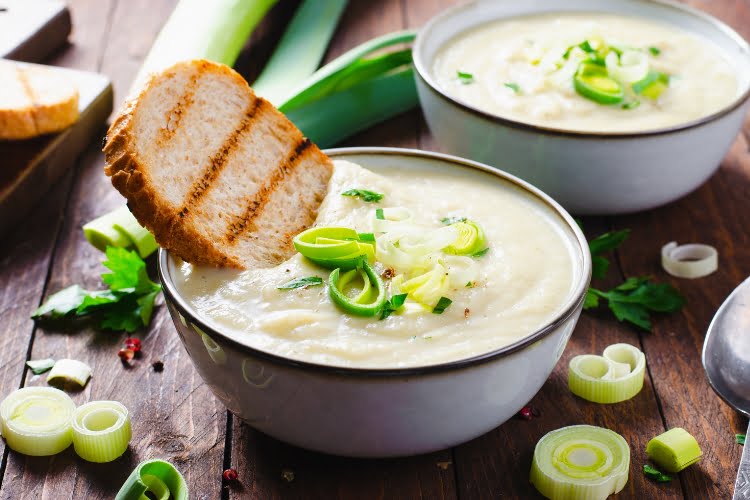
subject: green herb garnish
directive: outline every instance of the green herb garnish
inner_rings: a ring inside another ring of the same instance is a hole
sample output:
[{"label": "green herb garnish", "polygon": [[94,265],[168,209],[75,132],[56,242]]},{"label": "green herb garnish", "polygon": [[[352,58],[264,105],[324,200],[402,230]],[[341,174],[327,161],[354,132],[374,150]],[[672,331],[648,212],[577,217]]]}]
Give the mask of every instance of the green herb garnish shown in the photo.
[{"label": "green herb garnish", "polygon": [[515,83],[511,82],[507,83],[502,84],[508,88],[512,90],[514,93],[518,94],[522,91],[519,85]]},{"label": "green herb garnish", "polygon": [[323,283],[322,278],[315,276],[307,277],[294,279],[284,284],[277,287],[277,289],[282,290],[288,290],[302,288],[306,288],[312,286],[322,285]]},{"label": "green herb garnish", "polygon": [[[647,331],[651,330],[650,312],[674,312],[680,310],[686,301],[675,288],[668,284],[662,284],[652,283],[649,276],[628,278],[620,285],[609,291],[604,291],[591,287],[587,291],[584,302],[584,309],[590,309],[598,307],[602,299],[606,300],[609,308],[619,321],[627,321]],[[602,253],[616,249],[629,236],[630,230],[624,230],[606,233],[590,241],[589,246],[592,257],[592,277],[601,279],[606,276],[609,265],[608,259],[602,256]]]},{"label": "green herb garnish", "polygon": [[644,464],[643,469],[644,475],[649,478],[657,482],[668,482],[672,480],[672,477],[666,474],[665,474],[653,467],[648,464]]},{"label": "green herb garnish", "polygon": [[470,257],[479,258],[483,256],[489,251],[489,247],[487,247],[470,255]]},{"label": "green herb garnish", "polygon": [[359,198],[365,202],[372,202],[376,203],[382,200],[384,196],[384,194],[379,193],[368,190],[362,189],[351,189],[342,193],[342,196],[355,197]]},{"label": "green herb garnish", "polygon": [[452,304],[452,300],[446,297],[441,297],[435,307],[434,307],[432,312],[435,314],[441,314]]},{"label": "green herb garnish", "polygon": [[639,81],[632,84],[632,89],[635,94],[642,95],[651,99],[657,99],[669,86],[670,77],[663,73],[651,70],[646,77]]},{"label": "green herb garnish", "polygon": [[629,110],[638,108],[641,104],[639,100],[634,100],[621,104],[621,108],[625,110]]},{"label": "green herb garnish", "polygon": [[470,281],[466,283],[465,287],[470,288],[474,287],[475,283],[476,282]]},{"label": "green herb garnish", "polygon": [[465,217],[446,217],[441,219],[441,223],[445,225],[450,225],[455,224],[460,222],[464,222],[468,219]]},{"label": "green herb garnish", "polygon": [[359,241],[368,242],[375,242],[375,237],[373,233],[358,233],[358,237]]},{"label": "green herb garnish", "polygon": [[661,54],[661,50],[658,48],[653,46],[648,48],[649,52],[654,56],[658,56]]},{"label": "green herb garnish", "polygon": [[385,220],[384,212],[382,208],[378,208],[375,213],[376,219],[381,220]]},{"label": "green herb garnish", "polygon": [[143,326],[148,326],[152,315],[155,299],[161,289],[160,285],[151,281],[148,277],[145,263],[136,252],[126,250],[122,248],[106,247],[107,259],[102,264],[113,272],[101,274],[103,282],[110,287],[106,290],[88,291],[75,284],[50,296],[47,301],[32,314],[33,319],[60,319],[68,317],[79,317],[91,314],[101,317],[100,327],[104,329],[134,331]]},{"label": "green herb garnish", "polygon": [[746,435],[744,434],[735,434],[735,436],[737,444],[744,445],[745,445],[746,439]]},{"label": "green herb garnish", "polygon": [[474,78],[473,74],[467,72],[463,72],[459,70],[457,72],[457,76],[459,80],[463,84],[468,84],[473,83],[474,79]]},{"label": "green herb garnish", "polygon": [[381,311],[380,319],[383,320],[402,307],[407,297],[407,293],[401,293],[393,296],[385,302]]},{"label": "green herb garnish", "polygon": [[30,360],[25,363],[31,370],[34,375],[38,375],[50,370],[55,364],[55,360],[48,358],[47,359],[35,360]]}]

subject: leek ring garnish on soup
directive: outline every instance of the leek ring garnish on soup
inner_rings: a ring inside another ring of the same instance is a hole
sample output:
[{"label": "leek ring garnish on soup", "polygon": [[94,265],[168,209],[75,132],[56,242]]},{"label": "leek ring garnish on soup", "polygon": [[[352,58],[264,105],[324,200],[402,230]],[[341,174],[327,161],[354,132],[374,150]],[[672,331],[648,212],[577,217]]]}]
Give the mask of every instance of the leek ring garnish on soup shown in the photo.
[{"label": "leek ring garnish on soup", "polygon": [[[341,275],[341,269],[334,269],[329,276],[329,294],[333,302],[343,311],[350,314],[361,316],[374,316],[380,313],[386,301],[385,286],[382,279],[369,264],[363,262],[361,267]],[[351,296],[347,294],[347,286],[353,282],[356,276],[352,272],[356,273],[363,281],[362,289]]]},{"label": "leek ring garnish on soup", "polygon": [[315,227],[302,232],[294,238],[293,243],[298,252],[313,262],[323,267],[330,269],[340,268],[345,270],[354,269],[362,262],[373,261],[375,256],[374,240],[369,233],[364,233],[366,239],[362,242],[358,233],[354,229],[338,227]]},{"label": "leek ring garnish on soup", "polygon": [[625,96],[623,88],[617,81],[609,77],[606,67],[590,62],[583,62],[579,66],[574,77],[574,87],[578,94],[588,99],[601,104],[616,104],[622,102]]},{"label": "leek ring garnish on soup", "polygon": [[620,343],[608,346],[601,356],[593,355],[583,355],[575,356],[569,363],[569,389],[576,395],[586,400],[598,403],[616,403],[630,399],[639,393],[644,383],[645,367],[645,355],[637,348],[629,344]]},{"label": "leek ring garnish on soup", "polygon": [[472,255],[482,250],[486,247],[486,240],[484,232],[480,225],[473,221],[468,220],[464,222],[458,222],[449,226],[455,228],[458,232],[458,238],[450,245],[445,248],[446,253],[457,255]]},{"label": "leek ring garnish on soup", "polygon": [[555,430],[548,433],[539,440],[534,451],[530,477],[530,481],[543,496],[555,500],[580,499],[603,499],[622,490],[627,482],[630,462],[630,449],[624,438],[615,432],[604,428],[587,425],[576,425]]}]

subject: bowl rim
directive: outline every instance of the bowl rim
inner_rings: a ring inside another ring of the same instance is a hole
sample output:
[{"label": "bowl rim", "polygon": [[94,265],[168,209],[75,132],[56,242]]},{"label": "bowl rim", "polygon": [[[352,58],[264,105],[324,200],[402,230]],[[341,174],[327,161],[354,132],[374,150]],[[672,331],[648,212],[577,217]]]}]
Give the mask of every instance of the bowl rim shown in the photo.
[{"label": "bowl rim", "polygon": [[[597,139],[625,139],[642,138],[673,134],[705,125],[733,112],[745,104],[750,96],[750,81],[746,86],[745,91],[736,99],[713,113],[697,119],[674,125],[642,131],[610,132],[580,131],[532,124],[490,113],[473,106],[449,95],[437,85],[426,65],[423,56],[425,39],[437,24],[463,10],[472,8],[484,0],[472,0],[472,1],[448,8],[433,17],[418,30],[412,51],[416,77],[420,78],[430,89],[444,99],[466,112],[507,127],[554,136]],[[741,51],[750,56],[750,46],[744,38],[727,24],[715,17],[696,8],[670,0],[627,0],[628,2],[644,4],[657,4],[695,17],[711,25],[738,45]],[[510,16],[489,20],[484,20],[475,27],[486,23],[520,16]],[[559,3],[550,6],[548,13],[560,12]],[[594,6],[590,11],[597,12]]]},{"label": "bowl rim", "polygon": [[541,190],[513,175],[481,163],[442,153],[403,148],[381,147],[347,147],[323,150],[332,159],[349,155],[388,155],[420,158],[456,164],[461,167],[468,167],[496,176],[505,181],[515,185],[547,206],[567,224],[567,229],[571,231],[579,247],[577,258],[582,256],[582,265],[576,276],[576,287],[557,315],[542,328],[508,345],[477,355],[452,361],[420,366],[397,368],[346,367],[292,359],[255,348],[227,335],[205,323],[178,292],[169,273],[169,251],[160,247],[158,252],[157,269],[165,298],[172,303],[184,317],[210,336],[216,336],[240,350],[262,359],[289,367],[329,374],[368,377],[398,377],[452,372],[492,361],[524,349],[554,332],[571,318],[582,306],[591,279],[592,265],[587,240],[575,219],[560,205]]}]

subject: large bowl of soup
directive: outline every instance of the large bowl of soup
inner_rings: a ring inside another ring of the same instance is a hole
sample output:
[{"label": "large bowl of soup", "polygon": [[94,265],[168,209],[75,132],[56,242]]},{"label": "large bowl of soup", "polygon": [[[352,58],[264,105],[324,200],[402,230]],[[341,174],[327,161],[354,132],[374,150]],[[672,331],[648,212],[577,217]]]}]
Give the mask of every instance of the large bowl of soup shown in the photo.
[{"label": "large bowl of soup", "polygon": [[[470,256],[434,255],[444,266],[446,285],[440,293],[453,300],[446,308],[429,308],[410,298],[387,318],[350,315],[332,302],[327,278],[330,272],[297,253],[275,267],[243,270],[221,269],[188,265],[161,249],[158,262],[167,305],[176,328],[201,377],[227,408],[254,428],[277,439],[312,450],[344,456],[387,457],[413,455],[450,447],[481,435],[511,418],[537,393],[560,358],[580,314],[592,270],[587,241],[570,215],[547,195],[518,178],[482,164],[436,153],[389,148],[354,148],[327,151],[334,161],[334,172],[314,226],[343,226],[374,235],[376,244],[399,229],[377,226],[375,220],[394,222],[388,214],[410,212],[413,223],[441,234],[457,220],[471,220],[483,229],[482,248]],[[392,296],[400,265],[383,265],[377,252],[374,267]],[[292,280],[321,276],[323,284],[293,289],[279,289]],[[366,190],[383,195],[379,201],[364,201],[363,197],[341,196],[352,189]]]},{"label": "large bowl of soup", "polygon": [[427,122],[443,150],[503,169],[535,185],[575,214],[614,214],[644,210],[670,202],[698,188],[717,168],[740,130],[750,95],[750,49],[741,36],[719,21],[691,7],[660,0],[603,0],[525,1],[477,1],[447,10],[427,23],[418,34],[414,48],[417,88]]}]

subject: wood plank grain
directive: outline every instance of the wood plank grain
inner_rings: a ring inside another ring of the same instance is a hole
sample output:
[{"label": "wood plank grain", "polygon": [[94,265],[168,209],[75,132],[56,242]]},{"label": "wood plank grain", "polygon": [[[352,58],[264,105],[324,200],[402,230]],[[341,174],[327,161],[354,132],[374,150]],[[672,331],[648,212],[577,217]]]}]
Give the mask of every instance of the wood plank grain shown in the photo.
[{"label": "wood plank grain", "polygon": [[[129,368],[122,365],[116,354],[126,334],[101,332],[91,326],[68,331],[50,324],[38,329],[31,352],[32,357],[70,357],[88,362],[94,370],[93,379],[84,390],[71,395],[77,403],[100,399],[114,399],[122,402],[129,408],[133,421],[133,439],[127,454],[111,464],[99,465],[85,463],[70,450],[51,458],[30,458],[10,453],[1,494],[5,498],[112,498],[134,466],[141,460],[157,457],[171,459],[184,474],[195,498],[217,498],[220,494],[226,417],[224,409],[213,397],[196,373],[173,328],[165,309],[160,307],[148,332],[141,332],[135,336],[143,339],[144,355]],[[95,140],[81,163],[78,176],[73,186],[47,288],[47,294],[77,282],[89,288],[101,288],[102,254],[85,242],[80,225],[124,202],[103,174],[99,140]],[[97,58],[102,70],[118,83],[121,94],[137,69],[139,61],[173,6],[169,3],[154,4],[121,2],[113,9],[103,9],[102,17],[91,26],[118,26],[107,34],[106,41],[89,42],[88,47],[101,47],[106,56]],[[157,359],[164,361],[164,372],[154,372],[150,362]],[[44,377],[31,377],[26,380],[27,385],[45,385]],[[73,5],[74,19],[78,8],[91,7],[83,3]],[[133,56],[128,60],[126,52],[134,47]]]},{"label": "wood plank grain", "polygon": [[[290,498],[317,498],[324,499],[347,498],[456,498],[452,455],[450,450],[417,457],[397,460],[358,460],[329,456],[306,451],[281,443],[254,430],[235,417],[232,430],[231,465],[239,472],[240,482],[227,488],[231,498],[285,499]],[[376,36],[405,28],[402,5],[398,0],[389,0],[381,2],[352,1],[344,14],[326,59],[330,60],[356,45]],[[416,113],[410,113],[370,129],[346,141],[346,145],[372,145],[410,147],[416,147]],[[286,470],[294,472],[294,480],[290,482],[283,480],[281,472]]]}]

